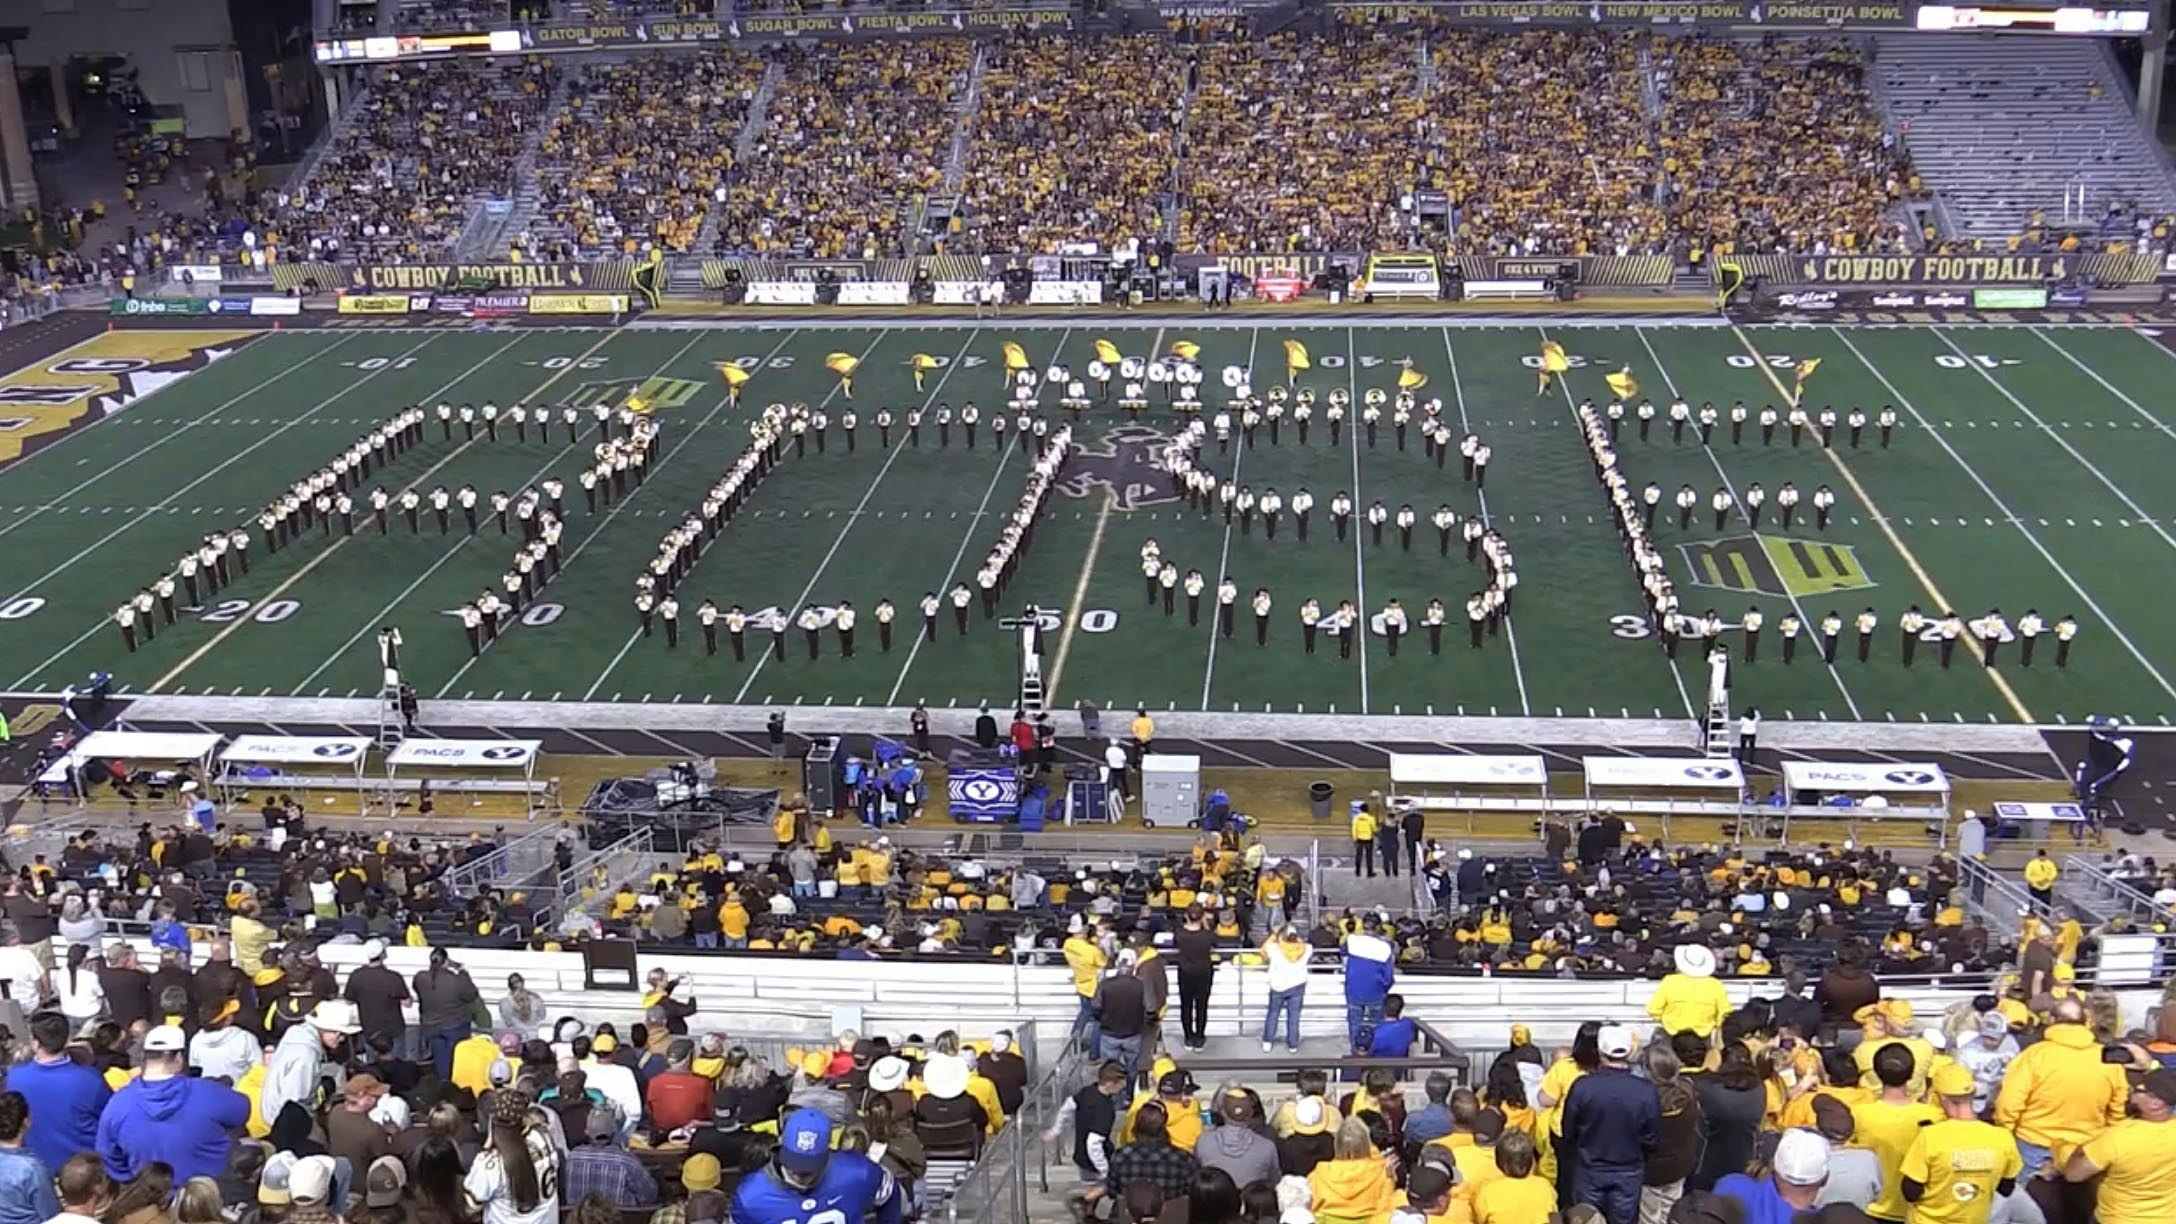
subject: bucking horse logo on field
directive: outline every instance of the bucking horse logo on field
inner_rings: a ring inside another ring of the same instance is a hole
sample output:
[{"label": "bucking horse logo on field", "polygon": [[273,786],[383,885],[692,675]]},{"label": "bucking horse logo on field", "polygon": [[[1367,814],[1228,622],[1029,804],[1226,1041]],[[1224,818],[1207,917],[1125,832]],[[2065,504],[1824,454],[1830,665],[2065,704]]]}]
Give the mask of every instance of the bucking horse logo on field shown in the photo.
[{"label": "bucking horse logo on field", "polygon": [[1144,425],[1127,423],[1106,431],[1098,442],[1081,446],[1068,456],[1057,490],[1072,498],[1090,498],[1106,491],[1118,511],[1131,511],[1182,500],[1179,481],[1161,465],[1162,452],[1172,439],[1163,431]]}]

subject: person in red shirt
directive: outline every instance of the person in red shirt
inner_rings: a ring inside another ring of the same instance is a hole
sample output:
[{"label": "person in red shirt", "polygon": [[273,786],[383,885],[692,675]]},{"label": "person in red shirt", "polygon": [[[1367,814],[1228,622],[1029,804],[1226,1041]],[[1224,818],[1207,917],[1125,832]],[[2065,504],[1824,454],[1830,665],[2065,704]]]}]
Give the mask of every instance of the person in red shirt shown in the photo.
[{"label": "person in red shirt", "polygon": [[1035,756],[1036,742],[1036,734],[1034,726],[1027,718],[1024,711],[1017,711],[1010,727],[1009,736],[1023,763],[1032,761]]},{"label": "person in red shirt", "polygon": [[674,1130],[711,1118],[713,1110],[713,1087],[710,1081],[690,1070],[696,1046],[690,1039],[683,1037],[671,1040],[666,1049],[667,1069],[651,1078],[646,1089],[645,1103],[652,1127],[664,1130]]}]

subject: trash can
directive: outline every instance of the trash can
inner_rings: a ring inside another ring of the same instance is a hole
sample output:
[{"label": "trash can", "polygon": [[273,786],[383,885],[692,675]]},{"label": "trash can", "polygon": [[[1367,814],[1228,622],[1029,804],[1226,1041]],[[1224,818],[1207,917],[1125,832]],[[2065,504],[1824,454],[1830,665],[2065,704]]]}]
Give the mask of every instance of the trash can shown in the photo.
[{"label": "trash can", "polygon": [[811,736],[803,763],[802,789],[811,811],[818,819],[835,814],[841,796],[843,761],[840,756],[840,742],[837,736]]},{"label": "trash can", "polygon": [[1334,789],[1329,782],[1317,780],[1308,785],[1308,795],[1313,818],[1317,822],[1330,820]]}]

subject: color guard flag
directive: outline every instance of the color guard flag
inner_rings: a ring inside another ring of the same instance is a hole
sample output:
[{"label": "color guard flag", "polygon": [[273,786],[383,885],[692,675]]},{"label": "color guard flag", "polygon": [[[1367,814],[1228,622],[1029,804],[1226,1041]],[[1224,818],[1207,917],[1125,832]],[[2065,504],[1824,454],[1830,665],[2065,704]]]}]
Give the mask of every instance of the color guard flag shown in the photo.
[{"label": "color guard flag", "polygon": [[719,362],[716,366],[728,387],[736,390],[745,384],[752,376],[750,371],[736,364],[729,362]]},{"label": "color guard flag", "polygon": [[1181,340],[1171,343],[1170,354],[1185,361],[1192,362],[1197,359],[1200,347],[1198,343],[1188,340]]},{"label": "color guard flag", "polygon": [[1397,385],[1401,390],[1414,391],[1423,387],[1429,382],[1426,374],[1409,366],[1400,372]]},{"label": "color guard flag", "polygon": [[1796,382],[1801,388],[1819,367],[1822,358],[1816,357],[1810,357],[1801,361],[1796,368]]},{"label": "color guard flag", "polygon": [[1614,394],[1621,400],[1630,401],[1638,396],[1639,387],[1628,365],[1618,371],[1608,374],[1605,379]]},{"label": "color guard flag", "polygon": [[1295,378],[1298,371],[1310,369],[1312,365],[1311,357],[1305,345],[1296,339],[1288,339],[1283,342],[1285,351],[1285,363],[1289,382]]},{"label": "color guard flag", "polygon": [[1099,339],[1094,342],[1094,349],[1095,359],[1107,365],[1114,366],[1118,365],[1122,359],[1122,355],[1116,344],[1106,339]]},{"label": "color guard flag", "polygon": [[1003,345],[1004,366],[1008,374],[1021,370],[1033,368],[1022,346],[1016,342],[1007,341]]},{"label": "color guard flag", "polygon": [[1562,374],[1570,368],[1568,358],[1561,344],[1551,340],[1544,340],[1541,346],[1540,355],[1543,371],[1552,374]]},{"label": "color guard flag", "polygon": [[925,391],[925,378],[928,371],[939,368],[941,359],[925,353],[916,353],[909,359],[917,392]]},{"label": "color guard flag", "polygon": [[827,356],[825,364],[828,369],[842,376],[850,376],[859,365],[859,358],[850,353],[834,352]]}]

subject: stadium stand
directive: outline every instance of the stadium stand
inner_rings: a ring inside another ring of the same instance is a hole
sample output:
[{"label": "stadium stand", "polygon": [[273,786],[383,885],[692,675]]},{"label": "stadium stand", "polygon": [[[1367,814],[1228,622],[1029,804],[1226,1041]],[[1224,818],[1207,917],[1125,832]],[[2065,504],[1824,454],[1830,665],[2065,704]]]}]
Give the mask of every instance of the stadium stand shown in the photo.
[{"label": "stadium stand", "polygon": [[1260,42],[1209,42],[1191,50],[1199,77],[1184,128],[1182,159],[1187,198],[1180,220],[1180,245],[1187,249],[1277,251],[1370,249],[1402,240],[1397,198],[1412,181],[1432,140],[1419,77],[1419,59],[1410,39],[1387,31],[1341,29],[1334,38],[1316,40],[1281,34]]},{"label": "stadium stand", "polygon": [[[1713,247],[1744,252],[1877,252],[1905,250],[1907,228],[1893,210],[1911,182],[1910,164],[1882,127],[1863,79],[1865,67],[1857,47],[1839,40],[1726,41],[1689,37],[1653,40],[1654,73],[1663,102],[1660,145],[1672,232]],[[1766,152],[1747,158],[1748,148]]]},{"label": "stadium stand", "polygon": [[[987,52],[964,187],[962,220],[948,246],[953,252],[1051,252],[1067,241],[1091,239],[1109,246],[1162,233],[1163,204],[1172,189],[1173,143],[1187,78],[1171,42],[1154,34],[1103,39],[1038,38],[991,45]],[[1108,88],[1113,79],[1129,82],[1125,90]]]},{"label": "stadium stand", "polygon": [[[2035,249],[2061,245],[2064,230],[2077,231],[2087,243],[2103,236],[2166,243],[2166,218],[2176,213],[2176,194],[2167,154],[2138,127],[2104,47],[2095,40],[1896,36],[1879,40],[1874,72],[1888,109],[1929,188],[1940,195],[1960,237]],[[2085,210],[2065,216],[2065,198],[2083,189]]]},{"label": "stadium stand", "polygon": [[288,253],[323,257],[423,259],[441,255],[459,236],[480,197],[509,195],[515,184],[514,166],[524,146],[538,134],[560,70],[548,59],[519,62],[463,61],[388,67],[374,80],[358,111],[301,187],[281,193],[277,228],[267,243]]},{"label": "stadium stand", "polygon": [[1435,123],[1442,132],[1443,150],[1437,158],[1461,224],[1450,245],[1454,253],[1513,255],[1654,253],[1667,248],[1661,211],[1654,204],[1653,137],[1645,105],[1638,46],[1632,40],[1571,29],[1507,33],[1453,33],[1432,39]]},{"label": "stadium stand", "polygon": [[840,44],[790,49],[752,156],[730,194],[714,245],[717,254],[770,254],[788,252],[817,257],[878,257],[900,251],[918,198],[941,184],[973,49],[966,39],[939,38],[899,43]]},{"label": "stadium stand", "polygon": [[589,258],[658,246],[675,253],[691,249],[709,210],[722,200],[732,167],[731,135],[743,126],[764,65],[759,57],[736,50],[703,54],[661,55],[587,66],[573,80],[566,109],[554,119],[537,158],[539,209],[519,244],[533,257]]},{"label": "stadium stand", "polygon": [[403,33],[445,30],[471,31],[504,28],[511,16],[507,0],[398,0],[394,15],[393,29]]}]

